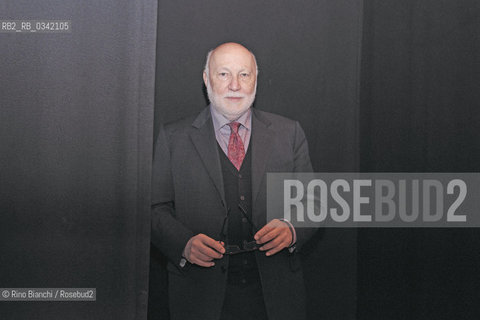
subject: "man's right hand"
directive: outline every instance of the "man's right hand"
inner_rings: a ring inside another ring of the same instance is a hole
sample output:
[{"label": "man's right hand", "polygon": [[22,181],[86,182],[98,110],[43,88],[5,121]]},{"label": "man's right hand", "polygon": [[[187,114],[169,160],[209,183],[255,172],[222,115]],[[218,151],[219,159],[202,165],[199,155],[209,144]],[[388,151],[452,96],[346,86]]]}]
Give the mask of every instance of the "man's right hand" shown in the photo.
[{"label": "man's right hand", "polygon": [[223,242],[217,241],[203,234],[199,234],[194,236],[188,241],[184,250],[184,256],[190,263],[205,267],[211,267],[216,264],[211,260],[216,259],[221,259],[225,251]]}]

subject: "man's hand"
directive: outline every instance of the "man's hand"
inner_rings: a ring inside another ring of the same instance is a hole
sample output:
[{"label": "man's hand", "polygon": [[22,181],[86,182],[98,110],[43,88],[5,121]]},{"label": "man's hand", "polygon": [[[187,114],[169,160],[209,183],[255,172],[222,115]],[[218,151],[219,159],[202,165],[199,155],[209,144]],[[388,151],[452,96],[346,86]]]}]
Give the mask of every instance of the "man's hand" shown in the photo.
[{"label": "man's hand", "polygon": [[189,239],[187,243],[184,252],[184,256],[190,263],[205,267],[211,267],[215,265],[215,263],[211,261],[214,259],[221,259],[223,256],[223,252],[225,254],[224,243],[215,240],[203,234],[199,234]]},{"label": "man's hand", "polygon": [[293,235],[286,223],[277,219],[271,221],[255,234],[254,238],[257,244],[266,244],[258,249],[262,251],[267,251],[266,254],[268,256],[275,254],[283,249],[287,247],[292,243],[292,239]]}]

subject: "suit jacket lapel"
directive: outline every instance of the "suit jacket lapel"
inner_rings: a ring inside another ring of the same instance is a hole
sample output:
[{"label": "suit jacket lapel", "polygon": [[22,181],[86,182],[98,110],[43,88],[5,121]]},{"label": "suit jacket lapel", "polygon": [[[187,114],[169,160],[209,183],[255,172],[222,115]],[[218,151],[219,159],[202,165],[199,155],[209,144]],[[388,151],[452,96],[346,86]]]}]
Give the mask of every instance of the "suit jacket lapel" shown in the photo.
[{"label": "suit jacket lapel", "polygon": [[[219,155],[213,125],[209,108],[207,106],[199,115],[191,125],[195,128],[190,132],[190,137],[194,145],[222,200],[223,204],[225,204],[224,186]],[[273,133],[269,127],[271,125],[270,121],[262,116],[252,108],[252,133],[251,137],[252,157],[252,204],[254,204],[258,195],[262,181],[265,177],[266,165],[270,155],[273,137]]]},{"label": "suit jacket lapel", "polygon": [[252,133],[251,137],[252,153],[252,204],[254,204],[260,190],[260,186],[265,176],[267,162],[270,155],[273,137],[273,133],[269,127],[271,123],[258,112],[256,112],[252,107]]},{"label": "suit jacket lapel", "polygon": [[223,205],[225,206],[225,200],[223,179],[217,144],[210,112],[209,108],[207,106],[199,115],[192,124],[194,128],[190,133],[190,137],[198,153],[220,196]]}]

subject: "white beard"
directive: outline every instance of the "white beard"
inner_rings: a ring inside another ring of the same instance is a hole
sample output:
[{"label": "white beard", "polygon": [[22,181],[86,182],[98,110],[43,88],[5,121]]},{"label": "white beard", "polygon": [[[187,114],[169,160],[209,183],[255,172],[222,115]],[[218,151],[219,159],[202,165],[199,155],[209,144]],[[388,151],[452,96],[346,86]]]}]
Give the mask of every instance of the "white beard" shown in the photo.
[{"label": "white beard", "polygon": [[249,95],[240,95],[236,93],[230,93],[226,94],[226,97],[240,97],[244,97],[243,102],[238,106],[234,108],[223,103],[222,99],[225,97],[221,97],[214,93],[211,86],[209,82],[207,84],[207,91],[210,102],[214,108],[226,118],[231,121],[234,121],[241,117],[252,105],[255,99],[256,91],[256,85],[253,93]]}]

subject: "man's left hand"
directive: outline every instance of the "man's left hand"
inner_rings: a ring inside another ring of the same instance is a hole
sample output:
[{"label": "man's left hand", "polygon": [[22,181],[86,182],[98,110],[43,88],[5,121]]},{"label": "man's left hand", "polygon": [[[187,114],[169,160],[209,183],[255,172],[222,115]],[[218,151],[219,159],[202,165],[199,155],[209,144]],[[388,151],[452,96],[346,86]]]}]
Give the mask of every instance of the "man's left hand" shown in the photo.
[{"label": "man's left hand", "polygon": [[283,249],[289,246],[292,242],[292,233],[286,223],[281,221],[277,219],[274,219],[267,224],[260,230],[255,234],[254,238],[257,244],[265,244],[258,249],[262,251],[267,251],[266,254],[268,256],[274,255]]}]

